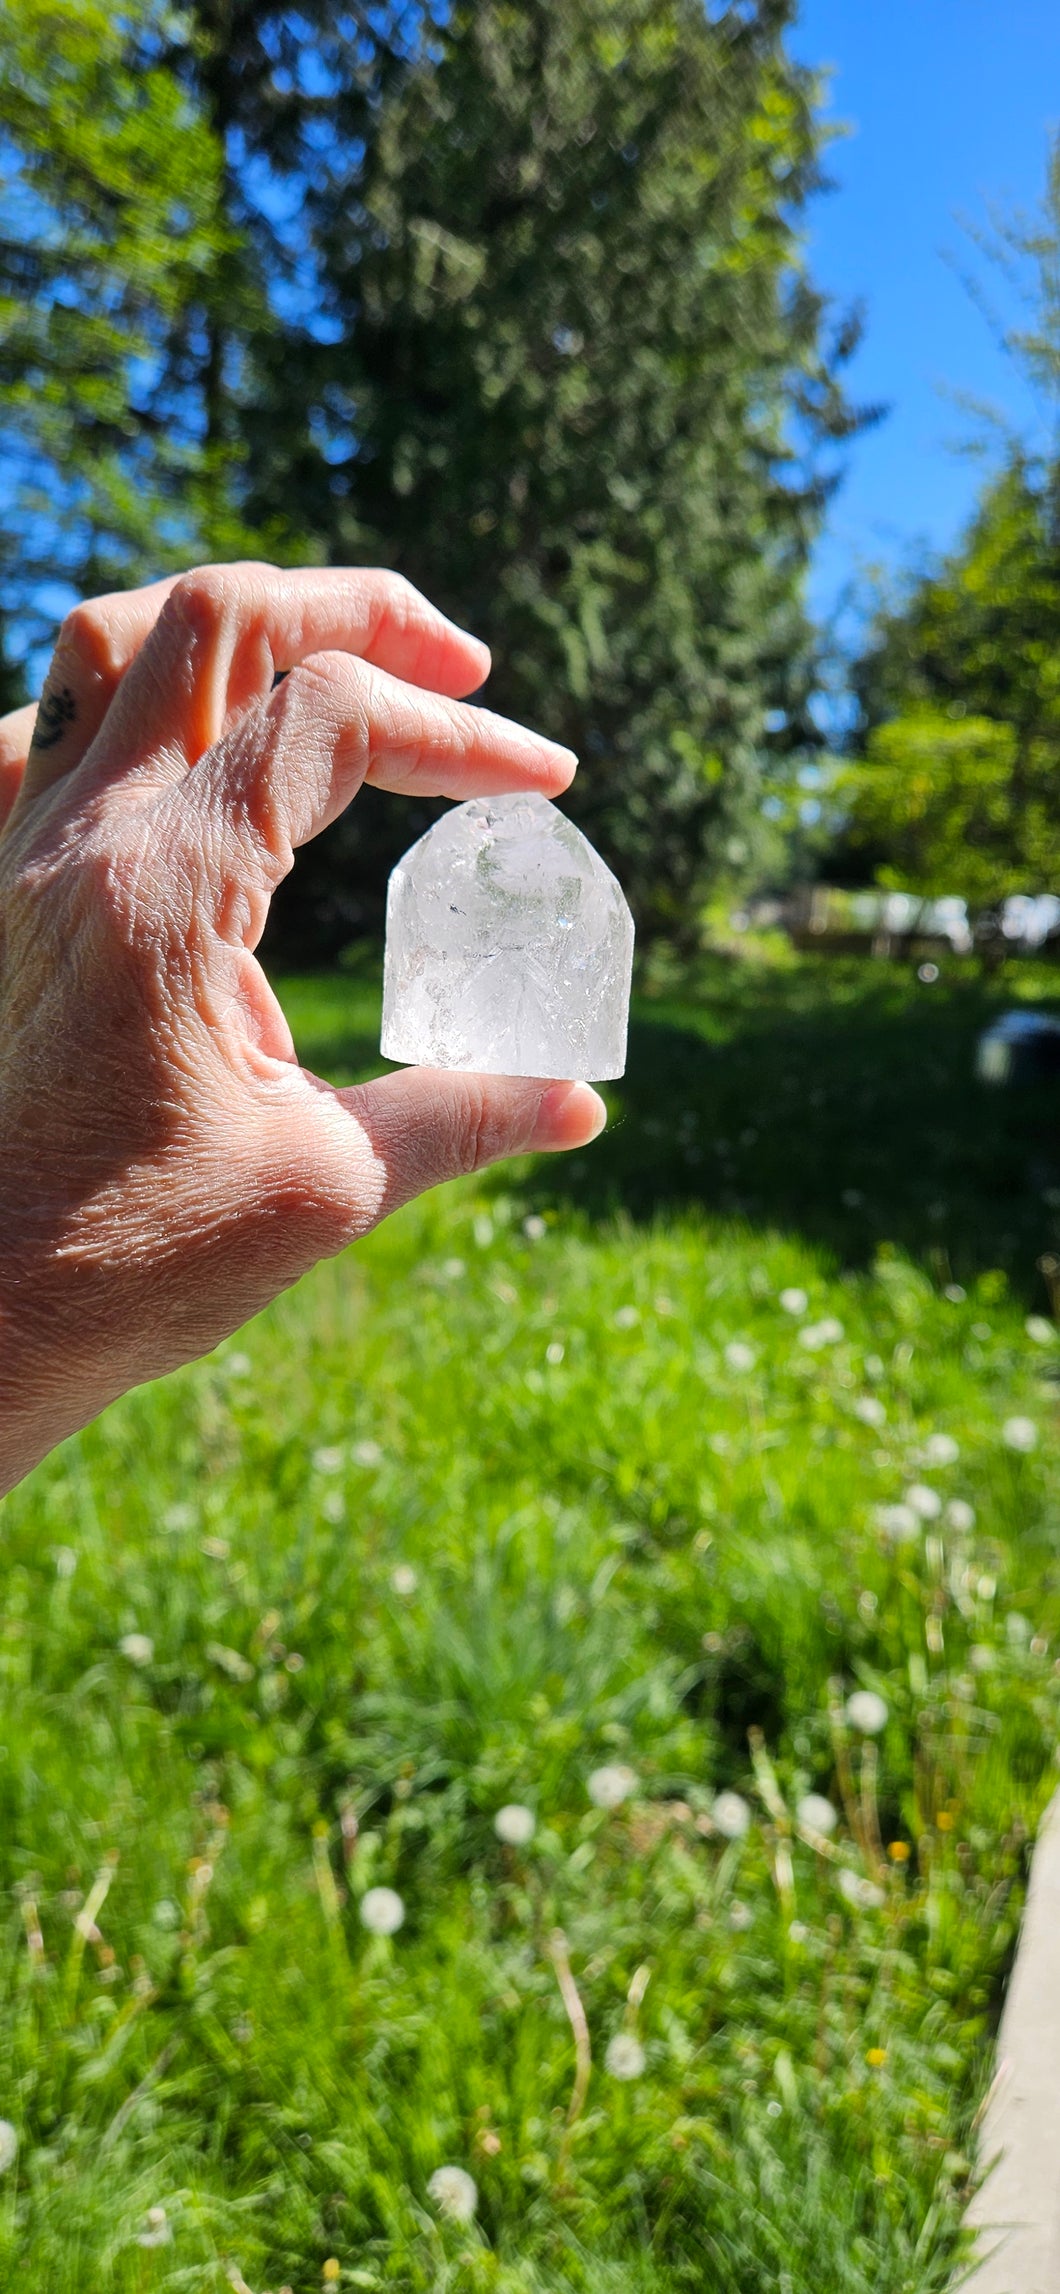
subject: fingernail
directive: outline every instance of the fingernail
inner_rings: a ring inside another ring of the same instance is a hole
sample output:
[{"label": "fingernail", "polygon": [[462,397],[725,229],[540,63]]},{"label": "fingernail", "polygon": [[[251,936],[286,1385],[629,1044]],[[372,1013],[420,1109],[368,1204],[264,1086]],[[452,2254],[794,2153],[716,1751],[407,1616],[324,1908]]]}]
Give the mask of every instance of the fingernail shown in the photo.
[{"label": "fingernail", "polygon": [[559,1082],[551,1085],[541,1097],[529,1146],[535,1151],[560,1151],[586,1145],[600,1135],[607,1123],[607,1108],[599,1094],[583,1082]]}]

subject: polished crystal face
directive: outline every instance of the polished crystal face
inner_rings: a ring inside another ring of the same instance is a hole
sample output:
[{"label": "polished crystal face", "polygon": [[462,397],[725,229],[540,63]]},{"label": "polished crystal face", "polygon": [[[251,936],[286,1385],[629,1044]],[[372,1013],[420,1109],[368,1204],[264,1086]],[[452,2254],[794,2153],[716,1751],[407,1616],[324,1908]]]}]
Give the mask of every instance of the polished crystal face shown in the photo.
[{"label": "polished crystal face", "polygon": [[402,1063],[492,1073],[593,1081],[615,1078],[624,1073],[633,945],[633,922],[619,884],[579,830],[555,806],[536,793],[480,798],[454,808],[406,853],[389,880],[381,1049],[385,1057]]}]

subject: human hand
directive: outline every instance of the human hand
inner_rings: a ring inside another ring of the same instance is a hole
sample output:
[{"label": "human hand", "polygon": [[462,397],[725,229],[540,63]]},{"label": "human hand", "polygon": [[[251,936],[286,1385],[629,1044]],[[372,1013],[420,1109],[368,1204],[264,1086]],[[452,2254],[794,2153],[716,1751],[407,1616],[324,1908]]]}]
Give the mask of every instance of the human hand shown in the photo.
[{"label": "human hand", "polygon": [[558,795],[575,770],[570,752],[457,698],[482,684],[490,657],[399,577],[372,571],[282,571],[249,564],[213,567],[78,607],[64,624],[40,705],[0,720],[0,1452],[0,1491],[118,1394],[210,1349],[286,1286],[424,1188],[516,1152],[583,1145],[603,1127],[604,1106],[587,1085],[410,1070],[338,1092],[298,1066],[286,1021],[254,955],[273,892],[299,847],[339,815],[365,779],[383,788],[461,798],[527,787]]}]

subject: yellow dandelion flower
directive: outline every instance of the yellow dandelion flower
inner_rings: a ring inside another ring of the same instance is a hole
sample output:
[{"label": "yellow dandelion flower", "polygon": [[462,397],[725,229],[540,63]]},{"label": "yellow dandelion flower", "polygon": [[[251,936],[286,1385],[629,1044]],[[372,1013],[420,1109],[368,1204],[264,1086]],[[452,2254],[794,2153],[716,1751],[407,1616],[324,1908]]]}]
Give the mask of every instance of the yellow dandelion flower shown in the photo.
[{"label": "yellow dandelion flower", "polygon": [[896,1839],[889,1844],[887,1854],[894,1863],[904,1863],[909,1859],[910,1851],[908,1843],[900,1839]]},{"label": "yellow dandelion flower", "polygon": [[949,1810],[943,1810],[938,1813],[936,1821],[939,1832],[950,1832],[954,1827],[954,1816]]},{"label": "yellow dandelion flower", "polygon": [[332,2257],[325,2260],[322,2270],[322,2280],[325,2285],[336,2285],[340,2279],[340,2264],[336,2258]]},{"label": "yellow dandelion flower", "polygon": [[887,2049],[879,2047],[873,2047],[867,2051],[865,2059],[868,2066],[875,2069],[883,2066],[887,2058]]}]

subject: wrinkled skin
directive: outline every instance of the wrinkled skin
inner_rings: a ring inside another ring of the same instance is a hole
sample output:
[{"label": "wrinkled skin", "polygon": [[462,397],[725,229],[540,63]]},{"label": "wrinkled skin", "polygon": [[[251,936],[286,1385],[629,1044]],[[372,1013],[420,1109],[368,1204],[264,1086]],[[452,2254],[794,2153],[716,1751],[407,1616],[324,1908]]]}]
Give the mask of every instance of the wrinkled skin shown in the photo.
[{"label": "wrinkled skin", "polygon": [[343,810],[362,783],[460,798],[524,787],[557,796],[571,779],[574,758],[549,742],[458,699],[483,683],[489,655],[395,575],[363,571],[283,571],[252,564],[209,568],[78,607],[63,626],[40,704],[0,722],[0,1490],[118,1394],[210,1349],[322,1256],[336,1252],[422,1188],[515,1152],[582,1145],[602,1127],[603,1105],[585,1085],[412,1070],[337,1092],[298,1065],[285,1019],[254,956],[272,893],[300,846]]}]

